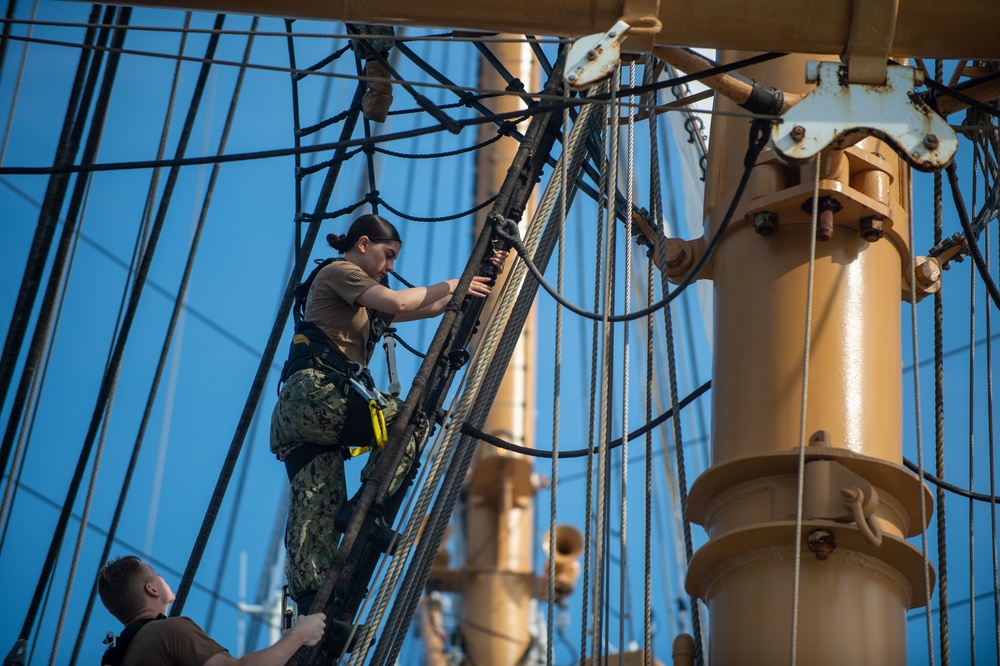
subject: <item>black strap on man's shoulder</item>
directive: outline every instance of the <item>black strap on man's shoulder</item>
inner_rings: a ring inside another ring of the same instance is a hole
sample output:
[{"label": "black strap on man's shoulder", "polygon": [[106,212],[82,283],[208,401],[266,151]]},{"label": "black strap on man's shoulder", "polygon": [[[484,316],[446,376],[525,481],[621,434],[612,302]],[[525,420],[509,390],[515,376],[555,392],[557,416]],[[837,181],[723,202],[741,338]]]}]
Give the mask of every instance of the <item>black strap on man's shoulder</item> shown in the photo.
[{"label": "black strap on man's shoulder", "polygon": [[124,628],[120,635],[116,636],[111,632],[108,632],[104,642],[108,647],[103,656],[101,662],[101,666],[120,666],[124,662],[124,658],[129,645],[136,634],[141,628],[150,622],[162,619],[166,619],[166,615],[160,614],[152,618],[144,618],[131,623]]}]

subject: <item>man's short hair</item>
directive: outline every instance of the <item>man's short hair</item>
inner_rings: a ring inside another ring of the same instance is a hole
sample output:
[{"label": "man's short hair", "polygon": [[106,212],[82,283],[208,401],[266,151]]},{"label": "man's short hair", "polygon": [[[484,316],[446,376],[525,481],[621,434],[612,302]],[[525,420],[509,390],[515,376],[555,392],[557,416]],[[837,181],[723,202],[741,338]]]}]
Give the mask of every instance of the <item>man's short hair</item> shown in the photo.
[{"label": "man's short hair", "polygon": [[137,556],[123,556],[111,560],[98,572],[98,591],[102,602],[112,615],[125,624],[139,612],[145,603],[143,588],[146,583],[152,580],[149,569]]}]

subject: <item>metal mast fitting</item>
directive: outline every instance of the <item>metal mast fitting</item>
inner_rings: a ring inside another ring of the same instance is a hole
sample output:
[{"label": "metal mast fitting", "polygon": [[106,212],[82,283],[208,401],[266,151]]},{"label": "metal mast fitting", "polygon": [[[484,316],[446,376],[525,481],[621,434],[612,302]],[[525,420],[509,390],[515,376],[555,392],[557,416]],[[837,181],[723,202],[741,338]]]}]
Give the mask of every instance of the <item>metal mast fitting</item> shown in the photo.
[{"label": "metal mast fitting", "polygon": [[913,94],[913,89],[923,83],[923,72],[900,65],[888,65],[883,84],[850,83],[849,78],[854,64],[809,61],[806,66],[806,82],[818,84],[816,88],[788,110],[772,134],[772,146],[781,157],[792,162],[801,162],[814,158],[817,153],[828,148],[843,149],[870,135],[883,139],[914,168],[923,171],[936,171],[945,167],[952,159],[959,145],[956,133],[941,116]]}]

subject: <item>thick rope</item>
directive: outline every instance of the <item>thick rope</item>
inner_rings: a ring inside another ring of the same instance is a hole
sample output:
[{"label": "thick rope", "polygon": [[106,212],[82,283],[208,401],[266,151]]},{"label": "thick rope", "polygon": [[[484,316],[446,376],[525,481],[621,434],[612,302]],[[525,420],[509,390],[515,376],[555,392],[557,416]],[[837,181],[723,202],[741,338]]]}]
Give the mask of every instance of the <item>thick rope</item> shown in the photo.
[{"label": "thick rope", "polygon": [[[503,374],[500,370],[509,360],[534,297],[533,284],[524,283],[519,294],[513,286],[524,282],[524,265],[518,261],[513,267],[503,292],[497,300],[486,332],[479,342],[476,358],[466,374],[467,382],[458,405],[453,412],[453,419],[476,410],[473,421],[484,423]],[[450,516],[458,499],[465,473],[475,451],[474,442],[467,437],[463,437],[456,455],[459,465],[452,465],[449,472],[438,500],[444,507],[433,510],[432,515],[442,518]],[[556,190],[551,180],[527,234],[527,241],[533,246],[541,234],[543,225],[539,223],[548,217],[552,210]],[[389,646],[387,640],[395,637],[384,636],[377,649],[371,663],[393,664],[402,644],[402,637],[396,637]],[[436,552],[447,521],[445,518],[439,529],[428,535],[427,528],[419,546],[429,552]],[[413,589],[415,581],[425,581],[433,559],[425,557],[419,572],[409,569],[404,586]],[[408,620],[419,597],[419,589],[416,594],[410,594],[406,604],[395,604],[393,614]],[[448,448],[459,435],[458,429],[449,429],[444,446]],[[495,349],[492,360],[483,355],[480,363],[478,349]],[[500,313],[511,312],[505,328]],[[502,332],[503,338],[499,344],[495,342]],[[552,179],[557,181],[558,169]],[[538,250],[543,251],[545,246],[540,245]]]},{"label": "thick rope", "polygon": [[[644,461],[645,483],[644,524],[643,662],[643,666],[652,666],[652,543],[653,445],[652,432],[648,431],[645,437],[645,457]],[[657,116],[654,110],[658,94],[654,91],[645,96],[649,115],[650,171],[650,194],[651,218],[658,226],[662,218],[662,206],[659,171]],[[651,420],[653,407],[654,347],[655,319],[651,317],[646,320],[645,338],[646,346],[646,371],[647,389],[645,393],[644,416],[647,423]],[[647,256],[647,267],[646,304],[655,301],[655,271],[652,256]],[[649,55],[644,62],[644,83],[651,82],[656,59]]]},{"label": "thick rope", "polygon": [[[594,484],[594,464],[596,452],[594,444],[597,434],[597,386],[599,350],[598,343],[599,324],[595,320],[592,327],[590,370],[590,386],[588,426],[588,450],[586,476],[585,505],[584,557],[581,602],[581,631],[580,660],[586,659],[587,649],[588,606],[590,599],[590,577],[592,566],[596,571],[596,563],[591,559],[592,527]],[[601,277],[603,262],[604,227],[603,216],[599,213],[597,217],[594,293],[594,311],[599,310],[601,301]],[[597,658],[598,653],[594,652],[591,657]]]},{"label": "thick rope", "polygon": [[[8,393],[41,282],[70,181],[69,177],[57,176],[49,179],[32,242],[0,358],[0,405],[7,404]],[[22,370],[19,384],[9,411],[8,421],[0,447],[0,476],[6,469],[28,387],[47,337],[52,305],[48,298],[55,298],[55,289],[62,270],[76,218],[67,216],[49,274],[48,283]],[[76,159],[93,96],[96,90],[100,63],[92,63],[87,51],[82,51],[79,59],[54,159],[55,165],[70,164]],[[107,35],[88,30],[84,37],[84,44],[107,39]],[[94,4],[90,19],[96,21],[101,8]],[[113,16],[114,8],[106,8],[108,22]]]},{"label": "thick rope", "polygon": [[[924,484],[923,444],[919,372],[919,355],[916,298],[916,289],[911,287],[909,296],[911,318],[912,340],[912,351],[914,366],[914,403],[916,431],[917,462],[920,468],[918,475],[919,482],[917,491],[920,508],[921,548],[923,559],[922,569],[926,608],[925,612],[929,664],[934,666],[935,660],[931,606],[932,602],[930,576],[931,566],[928,553],[927,534],[927,526],[929,519],[923,498]],[[915,272],[916,260],[915,256],[914,225],[910,219],[908,240],[910,252],[909,263],[909,279],[911,285],[917,285]]]},{"label": "thick rope", "polygon": [[592,658],[597,659],[605,655],[607,643],[605,633],[608,628],[603,616],[608,610],[605,598],[609,560],[607,549],[608,512],[610,505],[607,488],[610,477],[610,462],[606,443],[611,425],[610,387],[613,352],[612,330],[606,314],[610,311],[613,294],[612,267],[615,243],[614,195],[616,191],[617,137],[617,89],[619,71],[612,74],[610,82],[613,104],[604,111],[605,117],[614,120],[606,123],[604,146],[601,155],[601,191],[605,193],[604,208],[598,207],[599,220],[606,214],[607,226],[607,242],[603,245],[602,270],[598,272],[603,281],[602,319],[600,329],[600,343],[601,355],[597,418],[598,458],[596,504],[596,529],[594,566],[595,574],[593,601]]},{"label": "thick rope", "polygon": [[[935,469],[937,477],[944,479],[945,454],[944,433],[944,374],[943,351],[943,288],[934,294],[934,362],[935,366],[934,383],[935,405]],[[937,510],[936,519],[937,537],[939,630],[942,666],[950,666],[950,648],[948,628],[948,585],[946,500],[944,488],[938,486],[936,490]],[[943,182],[940,171],[933,174],[933,240],[936,247],[942,240]],[[940,81],[944,76],[943,61],[938,58],[935,62],[935,79]]]}]

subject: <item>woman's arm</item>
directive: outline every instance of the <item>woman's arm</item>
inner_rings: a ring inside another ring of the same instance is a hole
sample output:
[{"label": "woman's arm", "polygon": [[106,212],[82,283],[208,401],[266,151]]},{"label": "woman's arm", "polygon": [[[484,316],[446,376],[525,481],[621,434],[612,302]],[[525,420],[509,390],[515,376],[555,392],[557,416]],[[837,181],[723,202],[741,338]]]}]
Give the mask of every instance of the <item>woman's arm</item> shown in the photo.
[{"label": "woman's arm", "polygon": [[[443,312],[459,283],[458,277],[429,286],[408,288],[396,291],[381,285],[371,287],[355,300],[356,304],[377,310],[393,317],[395,322],[433,317]],[[470,284],[468,294],[478,297],[486,297],[490,292],[489,277],[475,276]]]}]

